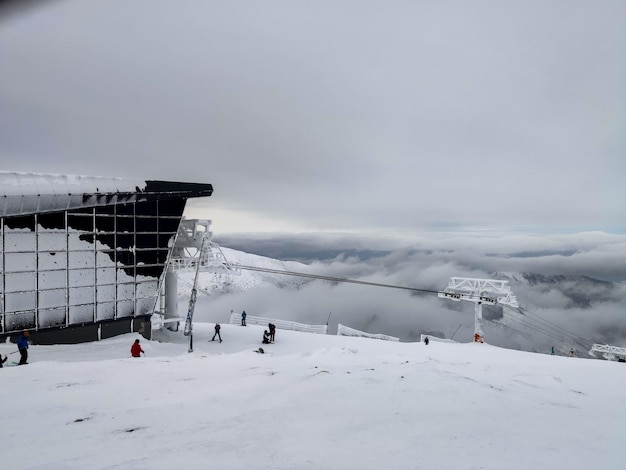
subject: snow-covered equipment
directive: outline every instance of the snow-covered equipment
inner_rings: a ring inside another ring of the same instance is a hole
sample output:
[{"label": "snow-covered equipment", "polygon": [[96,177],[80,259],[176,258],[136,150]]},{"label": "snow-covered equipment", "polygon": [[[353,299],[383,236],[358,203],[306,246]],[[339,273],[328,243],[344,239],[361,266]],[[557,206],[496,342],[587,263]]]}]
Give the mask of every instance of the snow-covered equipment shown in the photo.
[{"label": "snow-covered equipment", "polygon": [[475,328],[474,341],[482,343],[484,340],[484,335],[482,327],[482,304],[492,305],[501,304],[515,308],[519,307],[516,298],[512,293],[510,286],[508,286],[508,281],[457,277],[452,277],[448,285],[444,291],[438,293],[438,297],[460,302],[461,300],[473,302],[475,306]]}]

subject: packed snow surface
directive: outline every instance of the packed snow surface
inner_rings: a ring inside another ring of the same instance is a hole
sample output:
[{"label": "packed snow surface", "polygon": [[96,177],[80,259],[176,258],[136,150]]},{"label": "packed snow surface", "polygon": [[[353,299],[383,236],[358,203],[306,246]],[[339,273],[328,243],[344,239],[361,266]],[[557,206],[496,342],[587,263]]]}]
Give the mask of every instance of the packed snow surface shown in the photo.
[{"label": "packed snow surface", "polygon": [[[261,345],[263,326],[222,325],[222,342],[212,341],[213,323],[194,324],[194,352],[188,353],[188,339],[180,332],[154,331],[154,341],[140,339],[146,356],[131,359],[129,349],[137,335],[126,335],[99,342],[75,345],[31,346],[29,365],[3,368],[0,396],[1,468],[22,469],[415,469],[626,469],[626,363],[542,355],[498,348],[485,344],[401,343],[359,338],[318,335],[278,330],[275,344]],[[2,343],[0,352],[16,362],[15,344]],[[266,354],[255,352],[261,346]]]}]

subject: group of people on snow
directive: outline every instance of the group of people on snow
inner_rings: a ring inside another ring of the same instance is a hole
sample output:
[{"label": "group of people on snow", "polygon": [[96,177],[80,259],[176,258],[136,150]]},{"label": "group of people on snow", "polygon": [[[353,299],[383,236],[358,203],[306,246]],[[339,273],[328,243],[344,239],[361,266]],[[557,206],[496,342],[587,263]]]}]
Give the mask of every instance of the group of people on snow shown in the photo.
[{"label": "group of people on snow", "polygon": [[263,338],[262,343],[265,344],[269,344],[274,342],[275,340],[275,330],[276,328],[274,324],[270,323],[268,325],[269,330],[264,330]]}]

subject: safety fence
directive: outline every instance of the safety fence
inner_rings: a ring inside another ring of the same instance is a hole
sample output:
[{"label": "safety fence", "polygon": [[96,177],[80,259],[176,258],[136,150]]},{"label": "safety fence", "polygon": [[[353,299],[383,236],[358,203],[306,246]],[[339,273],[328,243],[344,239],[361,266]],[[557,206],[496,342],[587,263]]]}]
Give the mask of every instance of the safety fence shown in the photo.
[{"label": "safety fence", "polygon": [[[246,325],[258,325],[267,327],[270,322],[275,325],[277,329],[288,330],[319,334],[327,334],[328,325],[311,325],[290,321],[265,317],[254,316],[247,314],[246,319]],[[231,312],[229,323],[235,325],[241,325],[241,314],[237,313]]]},{"label": "safety fence", "polygon": [[382,334],[373,334],[357,330],[338,323],[337,335],[343,336],[362,337],[382,340],[399,342],[399,338],[386,335]]}]

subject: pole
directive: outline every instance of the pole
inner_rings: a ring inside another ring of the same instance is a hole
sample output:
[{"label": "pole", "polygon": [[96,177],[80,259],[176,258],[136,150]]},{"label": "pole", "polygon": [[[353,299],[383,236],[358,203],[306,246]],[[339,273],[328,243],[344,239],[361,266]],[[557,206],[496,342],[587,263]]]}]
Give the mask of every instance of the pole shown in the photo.
[{"label": "pole", "polygon": [[188,310],[186,322],[184,330],[184,335],[189,336],[189,353],[193,352],[193,336],[192,338],[193,325],[192,320],[196,301],[197,291],[197,285],[200,268],[205,247],[206,233],[203,237],[200,249],[198,252],[198,256],[193,286],[191,293]]},{"label": "pole", "polygon": [[329,324],[329,320],[332,313],[333,312],[330,312],[327,320],[326,325],[327,327]]},{"label": "pole", "polygon": [[463,325],[461,324],[460,323],[450,338],[451,341],[455,335],[458,331],[461,326]]}]

